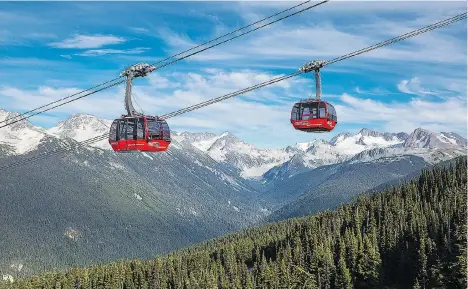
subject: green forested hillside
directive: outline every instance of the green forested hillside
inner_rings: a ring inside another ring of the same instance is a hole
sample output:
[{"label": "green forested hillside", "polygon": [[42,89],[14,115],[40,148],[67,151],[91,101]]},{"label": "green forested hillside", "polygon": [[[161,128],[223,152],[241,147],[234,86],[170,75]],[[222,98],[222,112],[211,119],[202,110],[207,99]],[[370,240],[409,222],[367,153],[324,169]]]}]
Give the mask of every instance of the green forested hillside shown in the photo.
[{"label": "green forested hillside", "polygon": [[82,269],[73,269],[60,273],[53,272],[10,284],[6,288],[78,288],[82,289],[99,288],[306,288],[466,288],[467,269],[466,264],[466,182],[467,176],[466,157],[456,159],[455,165],[448,167],[437,167],[423,172],[417,180],[379,194],[359,197],[357,201],[330,212],[272,224],[216,239],[171,254],[167,256],[145,261],[124,261]]}]

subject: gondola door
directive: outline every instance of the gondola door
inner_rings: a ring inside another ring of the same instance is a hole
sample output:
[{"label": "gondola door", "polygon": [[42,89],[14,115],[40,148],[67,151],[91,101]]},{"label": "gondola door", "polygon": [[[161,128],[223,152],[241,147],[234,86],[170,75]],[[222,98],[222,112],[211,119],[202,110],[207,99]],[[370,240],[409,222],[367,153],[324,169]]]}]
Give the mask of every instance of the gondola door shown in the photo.
[{"label": "gondola door", "polygon": [[132,151],[144,149],[146,142],[144,138],[145,132],[145,123],[143,117],[137,117],[133,118],[126,118],[126,150]]},{"label": "gondola door", "polygon": [[119,129],[119,151],[126,151],[128,150],[127,131],[127,119],[122,119],[120,120]]}]

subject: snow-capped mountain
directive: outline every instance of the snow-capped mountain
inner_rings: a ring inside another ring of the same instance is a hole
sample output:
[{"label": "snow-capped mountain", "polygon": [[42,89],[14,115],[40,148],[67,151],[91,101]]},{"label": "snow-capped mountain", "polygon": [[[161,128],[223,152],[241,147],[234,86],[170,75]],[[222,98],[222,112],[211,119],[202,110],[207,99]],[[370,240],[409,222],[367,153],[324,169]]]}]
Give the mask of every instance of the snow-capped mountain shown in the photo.
[{"label": "snow-capped mountain", "polygon": [[407,137],[403,143],[392,146],[376,148],[365,150],[355,155],[350,161],[352,163],[375,160],[384,157],[409,155],[420,156],[428,163],[433,164],[461,155],[466,155],[467,151],[467,140],[455,133],[446,133],[448,132],[435,133],[421,128],[417,128]]},{"label": "snow-capped mountain", "polygon": [[378,148],[383,148],[395,146],[403,143],[408,135],[405,133],[382,133],[364,128],[355,135],[348,133],[341,133],[332,138],[330,141],[322,140],[316,140],[312,142],[296,144],[296,148],[301,149],[290,160],[279,166],[273,168],[264,174],[264,183],[291,177],[297,174],[312,170],[321,166],[343,162],[349,160],[361,152],[371,150]]},{"label": "snow-capped mountain", "polygon": [[[46,135],[45,130],[34,126],[27,120],[23,120],[12,124],[0,129],[0,144],[2,144],[5,150],[4,154],[9,155],[9,154],[20,155],[36,149],[40,142]],[[0,109],[0,126],[10,123],[16,120],[21,119],[20,114],[6,111],[7,110]]]},{"label": "snow-capped mountain", "polygon": [[212,133],[199,133],[183,132],[181,133],[175,132],[173,133],[172,134],[172,138],[176,139],[178,142],[182,143],[186,143],[190,144],[194,146],[200,150],[206,152],[216,140],[224,136],[224,134],[219,135]]},{"label": "snow-capped mountain", "polygon": [[[47,133],[60,138],[70,138],[75,140],[79,142],[87,140],[97,136],[99,136],[109,132],[109,130],[112,120],[100,119],[95,116],[87,114],[72,114],[67,120],[59,122],[56,126],[51,128],[47,130]],[[105,139],[100,141],[90,144],[90,146],[97,147],[105,149],[111,149],[107,139]]]},{"label": "snow-capped mountain", "polygon": [[293,156],[296,151],[288,151],[284,149],[278,149],[274,150],[268,149],[260,149],[237,138],[229,132],[225,132],[219,135],[208,133],[190,133],[184,132],[176,134],[176,138],[180,141],[187,141],[200,150],[205,152],[216,161],[226,164],[235,168],[239,171],[239,175],[245,178],[256,178],[260,177],[267,171],[273,167],[282,164]]},{"label": "snow-capped mountain", "polygon": [[[246,179],[261,180],[263,184],[290,177],[325,165],[340,163],[347,161],[360,162],[395,155],[402,155],[407,154],[420,156],[432,163],[462,154],[466,154],[467,140],[455,133],[440,132],[436,133],[420,128],[408,135],[404,132],[396,133],[384,133],[364,128],[356,134],[341,133],[329,140],[317,139],[309,142],[299,143],[279,149],[264,149],[258,148],[239,139],[230,132],[219,134],[209,133],[173,132],[173,142],[170,146],[180,146],[186,149],[196,149],[206,154],[219,163],[237,171],[236,175]],[[82,141],[106,134],[112,121],[103,119],[87,114],[73,114],[67,120],[59,122],[56,126],[49,129],[36,128],[26,120],[0,130],[0,144],[8,144],[1,149],[17,154],[21,154],[34,150],[46,135],[62,139],[70,138],[76,141]],[[110,150],[109,142],[105,139],[89,145],[95,147]],[[18,115],[0,109],[0,121]]]},{"label": "snow-capped mountain", "polygon": [[403,147],[410,148],[449,148],[466,147],[468,141],[455,133],[446,133],[444,132],[440,133],[436,133],[420,128],[418,128],[407,138],[403,144]]}]

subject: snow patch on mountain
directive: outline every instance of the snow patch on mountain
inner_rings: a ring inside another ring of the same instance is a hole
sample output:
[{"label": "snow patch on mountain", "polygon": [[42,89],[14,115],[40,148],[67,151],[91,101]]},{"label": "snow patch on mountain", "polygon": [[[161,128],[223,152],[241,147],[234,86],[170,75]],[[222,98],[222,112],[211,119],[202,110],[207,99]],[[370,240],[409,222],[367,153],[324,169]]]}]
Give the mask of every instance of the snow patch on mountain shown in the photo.
[{"label": "snow patch on mountain", "polygon": [[149,155],[145,152],[142,152],[142,155],[152,160],[154,160],[154,158]]},{"label": "snow patch on mountain", "polygon": [[[217,135],[209,133],[190,133],[186,132],[178,134],[178,137],[202,151],[206,152],[212,158],[220,163],[226,164],[238,170],[240,178],[261,180],[264,184],[274,179],[283,178],[288,178],[292,176],[321,166],[349,161],[372,160],[384,155],[389,156],[393,155],[412,154],[420,155],[431,160],[438,153],[433,152],[428,154],[427,148],[449,148],[453,149],[465,146],[467,140],[453,133],[432,134],[439,141],[430,140],[430,146],[426,145],[426,140],[421,140],[424,151],[395,149],[396,150],[385,150],[390,148],[419,147],[422,135],[416,137],[421,129],[417,130],[410,135],[404,132],[396,133],[384,133],[364,128],[356,134],[344,133],[338,134],[329,141],[318,139],[309,142],[297,143],[282,149],[261,149],[240,140],[228,132]],[[459,151],[454,154],[458,155]]]},{"label": "snow patch on mountain", "polygon": [[396,134],[386,133],[381,133],[376,131],[363,128],[360,132],[355,135],[353,135],[346,133],[338,135],[329,142],[332,146],[342,154],[349,155],[354,155],[368,149],[379,147],[386,147],[403,143],[405,140],[405,134],[403,133]]},{"label": "snow patch on mountain", "polygon": [[206,151],[213,159],[219,162],[227,164],[236,168],[239,170],[239,174],[244,178],[257,178],[262,176],[267,171],[273,167],[283,163],[289,159],[290,159],[293,153],[289,153],[282,149],[260,149],[252,145],[242,141],[229,133],[226,132],[212,139],[211,138],[212,144]]},{"label": "snow patch on mountain", "polygon": [[376,160],[383,157],[395,157],[406,155],[420,156],[427,162],[433,164],[438,162],[447,160],[454,157],[467,154],[467,140],[457,134],[443,132],[439,133],[435,133],[421,128],[417,128],[406,138],[404,142],[396,145],[385,147],[379,147],[365,150],[355,155],[350,161],[352,163]]},{"label": "snow patch on mountain", "polygon": [[353,157],[348,163],[352,163],[367,162],[376,161],[382,158],[393,158],[397,159],[401,157],[410,155],[422,157],[425,161],[431,164],[435,164],[442,161],[448,160],[461,155],[466,155],[466,150],[462,149],[456,149],[434,148],[430,149],[422,148],[409,148],[398,147],[394,148],[379,148],[363,152]]},{"label": "snow patch on mountain", "polygon": [[275,167],[263,175],[264,183],[279,179],[289,178],[297,174],[301,173],[326,165],[344,162],[349,160],[354,156],[364,151],[376,148],[389,147],[402,144],[407,136],[407,134],[403,133],[394,134],[390,133],[382,133],[364,128],[355,135],[348,133],[340,133],[328,141],[321,139],[305,143],[296,143],[297,152],[288,161],[277,167]]},{"label": "snow patch on mountain", "polygon": [[444,132],[439,133],[435,133],[421,128],[418,128],[412,132],[403,144],[403,147],[408,148],[418,148],[435,149],[433,148],[442,149],[446,149],[467,148],[467,140],[463,138],[457,134]]},{"label": "snow patch on mountain", "polygon": [[[0,144],[5,144],[11,146],[14,154],[19,155],[35,150],[47,134],[43,129],[34,126],[27,120],[23,120],[7,126],[0,129]],[[22,118],[19,113],[14,113],[10,112],[0,109],[0,126],[7,124]]]},{"label": "snow patch on mountain", "polygon": [[[92,115],[86,114],[72,114],[67,120],[59,122],[56,126],[49,129],[46,131],[50,134],[60,138],[70,138],[76,141],[80,142],[100,136],[108,133],[112,120],[101,119]],[[89,146],[110,150],[111,148],[108,142],[107,138],[104,139],[90,144]]]},{"label": "snow patch on mountain", "polygon": [[363,129],[355,135],[348,133],[342,133],[337,135],[328,142],[324,140],[308,143],[300,148],[308,147],[305,152],[301,152],[296,154],[287,162],[277,167],[273,168],[264,175],[262,183],[266,183],[292,177],[293,176],[324,165],[346,162],[350,163],[375,161],[382,158],[390,158],[394,157],[397,159],[403,156],[410,155],[420,156],[427,162],[433,164],[458,156],[467,154],[467,140],[455,133],[435,133],[422,129],[417,129],[409,135],[405,133],[382,133],[367,129]]},{"label": "snow patch on mountain", "polygon": [[293,154],[293,152],[287,152],[281,149],[275,150],[259,149],[254,146],[240,140],[227,131],[220,134],[206,133],[198,133],[182,132],[173,134],[175,139],[186,146],[191,146],[205,153],[210,157],[217,162],[225,165],[236,170],[240,176],[246,179],[253,179],[261,177],[267,171],[273,167],[287,161]]},{"label": "snow patch on mountain", "polygon": [[290,149],[294,149],[298,150],[306,152],[304,151],[306,151],[313,145],[314,145],[315,142],[313,140],[312,142],[298,143],[295,144],[294,148],[288,147]]},{"label": "snow patch on mountain", "polygon": [[[300,143],[282,149],[260,149],[239,139],[227,131],[220,134],[208,133],[172,132],[173,139],[168,151],[168,155],[174,150],[183,150],[186,156],[192,158],[197,165],[205,167],[224,181],[231,183],[234,187],[243,185],[237,183],[237,177],[248,179],[260,180],[264,184],[275,179],[288,178],[292,176],[321,166],[349,161],[355,162],[364,161],[371,161],[384,156],[388,157],[409,154],[421,156],[431,163],[435,161],[462,154],[466,154],[467,140],[455,133],[440,132],[436,133],[420,128],[409,134],[403,132],[399,133],[384,133],[364,128],[356,134],[344,133],[338,134],[329,141],[321,139]],[[64,140],[57,144],[61,147],[70,147],[70,142],[66,139],[71,139],[80,142],[99,136],[107,134],[112,121],[103,119],[87,114],[74,114],[66,120],[47,130],[35,127],[26,120],[14,124],[0,130],[0,144],[7,145],[0,148],[5,155],[12,151],[16,154],[22,154],[36,149],[41,142],[54,142],[55,137]],[[98,142],[88,144],[88,149],[93,150],[98,149],[112,150],[105,137]],[[0,109],[0,122],[19,115]],[[156,156],[150,153],[142,153],[143,157],[153,161]],[[219,169],[228,173],[220,173]],[[207,161],[206,157],[215,162]],[[120,167],[111,166],[115,169]]]},{"label": "snow patch on mountain", "polygon": [[172,137],[181,143],[188,143],[200,150],[206,152],[216,140],[224,136],[224,133],[220,135],[219,135],[212,133],[202,133],[180,132],[182,133],[177,132],[173,132]]}]

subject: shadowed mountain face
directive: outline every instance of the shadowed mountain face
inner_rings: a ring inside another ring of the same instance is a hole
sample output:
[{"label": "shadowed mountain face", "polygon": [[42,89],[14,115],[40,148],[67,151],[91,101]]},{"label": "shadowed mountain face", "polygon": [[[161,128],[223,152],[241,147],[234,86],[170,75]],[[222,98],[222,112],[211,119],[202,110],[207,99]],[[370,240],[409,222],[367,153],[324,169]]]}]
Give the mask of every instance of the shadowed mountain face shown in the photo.
[{"label": "shadowed mountain face", "polygon": [[268,192],[270,198],[274,198],[278,205],[277,210],[266,218],[267,221],[276,221],[289,218],[302,216],[337,207],[338,205],[347,203],[360,193],[371,189],[382,184],[400,179],[419,171],[430,166],[423,158],[414,156],[405,156],[400,158],[381,158],[375,161],[356,163],[345,163],[321,167],[312,171],[293,177],[286,181],[274,191]]},{"label": "shadowed mountain face", "polygon": [[[466,264],[466,228],[467,176],[466,157],[460,157],[425,170],[415,181],[369,196],[361,196],[354,201],[337,209],[312,216],[291,219],[250,229],[205,242],[168,255],[147,260],[129,260],[85,268],[71,269],[64,272],[48,272],[35,277],[18,280],[12,284],[0,281],[0,288],[18,289],[31,288],[154,288],[167,289],[188,287],[203,288],[421,288],[446,288],[463,289],[467,287]],[[421,272],[431,272],[422,276]]]},{"label": "shadowed mountain face", "polygon": [[[256,222],[263,213],[256,198],[256,193],[207,156],[195,151],[177,149],[176,144],[165,154],[119,154],[94,148],[75,147],[72,154],[57,154],[36,162],[2,172],[0,187],[1,200],[0,207],[0,246],[2,250],[0,257],[0,270],[10,272],[10,264],[23,264],[21,272],[26,274],[47,268],[90,264],[94,262],[127,257],[148,257],[175,249],[229,232],[238,230]],[[51,150],[67,143],[73,145],[72,141],[59,142],[46,136],[34,154]],[[21,157],[8,157],[4,162]]]},{"label": "shadowed mountain face", "polygon": [[[109,122],[90,115],[74,115],[50,129],[37,128],[24,121],[0,130],[0,167],[65,147],[71,148],[65,153],[55,154],[3,170],[0,177],[0,274],[27,274],[56,267],[60,268],[123,258],[148,257],[253,225],[264,220],[275,220],[316,212],[346,202],[360,192],[417,172],[428,165],[466,153],[466,140],[455,134],[437,134],[421,132],[390,134],[363,129],[357,134],[340,134],[329,141],[317,140],[274,150],[260,149],[244,142],[227,132],[220,135],[208,133],[173,133],[174,139],[167,153],[113,153],[106,140],[87,146],[76,143],[106,133]],[[15,114],[0,110],[0,121]]]}]

